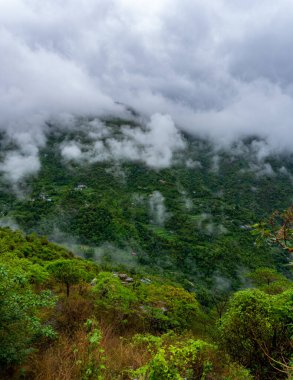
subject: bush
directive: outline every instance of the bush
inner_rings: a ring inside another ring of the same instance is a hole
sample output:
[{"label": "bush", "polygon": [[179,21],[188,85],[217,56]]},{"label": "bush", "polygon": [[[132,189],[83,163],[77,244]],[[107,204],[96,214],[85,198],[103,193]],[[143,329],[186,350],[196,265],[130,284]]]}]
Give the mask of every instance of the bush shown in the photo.
[{"label": "bush", "polygon": [[234,360],[249,368],[258,376],[263,379],[273,379],[272,374],[275,367],[279,371],[286,371],[291,351],[290,334],[290,326],[293,322],[292,307],[293,302],[292,300],[293,294],[292,289],[276,296],[271,296],[259,290],[254,289],[237,292],[232,298],[227,312],[221,320],[220,331],[221,341],[224,347]]},{"label": "bush", "polygon": [[254,380],[248,370],[237,363],[231,362],[230,358],[222,352],[214,345],[201,340],[196,340],[186,336],[178,335],[173,332],[169,332],[160,336],[155,336],[147,334],[143,335],[135,335],[132,340],[134,347],[138,349],[143,348],[149,352],[151,356],[147,363],[136,370],[129,371],[131,379],[146,380],[247,380]]},{"label": "bush", "polygon": [[34,339],[41,336],[53,337],[55,334],[53,330],[49,325],[45,326],[37,315],[41,308],[53,306],[55,303],[55,299],[49,291],[42,292],[38,295],[34,293],[24,272],[20,269],[17,270],[1,263],[0,266],[0,364],[5,367],[22,362],[25,357],[32,351]]},{"label": "bush", "polygon": [[109,315],[115,320],[120,321],[126,321],[129,316],[135,312],[135,308],[137,308],[137,303],[138,299],[134,291],[130,288],[122,285],[119,279],[115,277],[112,273],[102,272],[96,277],[96,285],[94,286],[92,291],[94,295],[96,307],[100,314]]},{"label": "bush", "polygon": [[139,297],[143,305],[143,309],[145,312],[145,317],[149,322],[151,326],[154,330],[163,332],[169,329],[174,329],[181,330],[190,329],[199,316],[200,312],[199,304],[195,298],[194,294],[188,292],[182,288],[166,285],[161,285],[154,284],[150,285],[144,285],[140,287],[139,293]]}]

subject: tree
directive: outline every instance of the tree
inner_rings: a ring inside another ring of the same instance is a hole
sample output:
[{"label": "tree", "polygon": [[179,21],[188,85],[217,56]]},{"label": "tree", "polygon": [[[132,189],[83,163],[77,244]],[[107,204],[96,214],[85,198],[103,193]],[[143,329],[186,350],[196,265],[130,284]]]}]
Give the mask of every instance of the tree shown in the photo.
[{"label": "tree", "polygon": [[54,331],[49,325],[44,326],[38,315],[41,308],[52,306],[55,304],[55,299],[50,292],[46,291],[39,294],[34,293],[24,271],[19,268],[16,270],[8,264],[0,263],[0,362],[0,367],[7,367],[14,364],[18,364],[32,351],[34,339],[40,336],[54,336]]},{"label": "tree", "polygon": [[259,223],[254,225],[252,233],[259,236],[260,239],[266,241],[270,244],[276,244],[289,253],[293,253],[293,205],[283,212],[276,211],[271,215],[267,221],[263,221]]},{"label": "tree", "polygon": [[260,379],[272,379],[272,367],[277,371],[281,373],[287,373],[290,369],[288,364],[292,348],[290,337],[290,326],[293,322],[292,305],[293,290],[290,290],[276,296],[269,295],[257,289],[247,290],[236,292],[229,303],[228,310],[221,321],[220,330],[220,334],[222,345],[234,360],[251,369]]},{"label": "tree", "polygon": [[49,276],[49,274],[44,267],[36,263],[34,263],[30,260],[25,258],[20,258],[12,253],[8,253],[0,256],[0,263],[4,264],[9,265],[10,271],[12,273],[18,274],[20,272],[24,272],[27,279],[31,284],[38,285],[45,283]]},{"label": "tree", "polygon": [[247,275],[247,277],[251,279],[252,283],[256,286],[260,286],[269,285],[273,283],[274,282],[281,280],[286,280],[286,278],[275,270],[275,269],[263,267],[259,268],[252,272]]},{"label": "tree", "polygon": [[53,262],[47,265],[47,269],[49,273],[53,276],[55,280],[62,283],[66,285],[66,294],[68,298],[70,293],[70,288],[72,285],[80,283],[89,279],[89,274],[85,270],[84,263],[76,259],[65,260],[61,259]]},{"label": "tree", "polygon": [[166,379],[171,380],[198,379],[202,380],[207,379],[252,380],[252,376],[249,373],[249,371],[238,364],[233,362],[214,345],[205,341],[192,339],[187,336],[177,335],[173,331],[162,335],[138,334],[133,337],[132,344],[139,349],[143,349],[149,353],[150,358],[148,362],[138,369],[129,371],[132,379],[145,380],[162,380]]},{"label": "tree", "polygon": [[143,304],[143,308],[145,312],[145,315],[154,329],[158,331],[165,331],[169,329],[176,329],[181,330],[190,329],[197,320],[200,315],[200,309],[199,304],[194,295],[194,294],[188,292],[182,288],[168,285],[149,284],[151,285],[141,285],[139,292],[139,297]]},{"label": "tree", "polygon": [[254,286],[269,294],[278,294],[283,292],[288,289],[292,288],[292,282],[287,279],[286,277],[279,273],[275,269],[263,267],[255,270],[247,275],[247,278],[249,278]]},{"label": "tree", "polygon": [[120,280],[111,273],[101,272],[96,278],[96,285],[94,286],[92,291],[96,298],[96,304],[100,312],[113,315],[116,321],[123,321],[127,317],[134,313],[137,302],[137,297],[134,291],[130,288],[121,284]]}]

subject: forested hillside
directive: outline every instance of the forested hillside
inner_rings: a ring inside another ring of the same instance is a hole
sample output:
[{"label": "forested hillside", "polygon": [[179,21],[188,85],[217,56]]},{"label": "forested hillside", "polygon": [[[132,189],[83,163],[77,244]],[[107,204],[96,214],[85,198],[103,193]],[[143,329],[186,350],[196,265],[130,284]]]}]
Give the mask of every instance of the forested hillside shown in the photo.
[{"label": "forested hillside", "polygon": [[[235,288],[243,285],[243,273],[259,266],[276,266],[284,272],[285,256],[266,246],[256,246],[249,227],[267,216],[276,209],[283,210],[291,205],[293,196],[292,187],[293,159],[288,155],[281,156],[271,155],[261,158],[261,150],[265,148],[265,143],[255,137],[226,148],[217,147],[210,142],[185,135],[179,136],[184,146],[172,152],[173,156],[168,165],[160,164],[160,151],[155,163],[149,164],[142,153],[134,157],[128,152],[141,146],[130,146],[125,137],[127,124],[127,134],[146,133],[143,126],[132,120],[128,121],[117,119],[103,121],[102,127],[94,120],[80,120],[68,132],[64,126],[48,125],[48,142],[40,152],[41,166],[38,175],[25,177],[15,185],[2,176],[0,196],[0,209],[3,224],[14,225],[29,233],[36,232],[62,244],[67,244],[77,254],[110,263],[120,263],[129,266],[144,266],[154,273],[163,272],[180,281],[187,280],[193,283],[211,286],[217,278],[224,278]],[[2,137],[2,152],[16,149]],[[110,154],[105,148],[114,142],[116,150]],[[141,149],[147,157],[149,146],[142,144]],[[115,154],[127,146],[127,154]],[[96,137],[102,130],[105,135]]]},{"label": "forested hillside", "polygon": [[[265,141],[252,137],[234,144],[217,146],[211,141],[190,136],[181,132],[175,135],[172,151],[156,145],[151,131],[135,117],[131,120],[109,119],[102,120],[78,119],[70,129],[54,124],[48,124],[46,142],[40,150],[40,168],[36,174],[13,177],[6,172],[1,173],[0,206],[0,373],[3,379],[116,379],[163,380],[167,379],[236,380],[260,380],[289,379],[293,368],[290,362],[293,306],[290,255],[292,251],[292,209],[282,214],[292,203],[293,158],[289,155],[264,154]],[[1,137],[1,161],[17,148],[3,133]],[[277,209],[280,213],[271,215]]]},{"label": "forested hillside", "polygon": [[0,231],[0,374],[3,379],[141,379],[205,379],[216,380],[287,379],[290,375],[290,355],[292,347],[290,341],[292,318],[292,282],[271,268],[260,268],[246,275],[253,288],[236,292],[229,298],[227,294],[214,292],[210,307],[201,305],[196,294],[169,280],[137,271],[127,272],[106,268],[91,261],[77,258],[62,248],[34,235],[26,235],[3,227]]}]

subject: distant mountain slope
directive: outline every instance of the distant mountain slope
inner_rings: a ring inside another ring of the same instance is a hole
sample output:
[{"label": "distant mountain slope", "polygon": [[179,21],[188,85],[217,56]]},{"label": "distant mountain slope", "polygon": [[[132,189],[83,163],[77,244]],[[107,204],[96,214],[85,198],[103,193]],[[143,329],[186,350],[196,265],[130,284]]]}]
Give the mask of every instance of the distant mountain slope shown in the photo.
[{"label": "distant mountain slope", "polygon": [[[268,215],[274,210],[287,208],[292,202],[293,159],[289,156],[260,156],[261,140],[254,138],[238,143],[226,150],[215,147],[209,142],[182,134],[171,141],[170,151],[164,151],[164,146],[154,145],[155,137],[135,122],[119,120],[104,120],[104,129],[90,121],[83,121],[73,129],[68,130],[54,126],[49,127],[47,143],[40,152],[41,168],[37,176],[30,176],[17,184],[17,191],[2,175],[0,197],[0,210],[3,224],[13,222],[27,232],[36,232],[47,236],[54,241],[70,244],[77,253],[95,257],[104,261],[117,261],[131,266],[146,265],[152,270],[164,272],[179,279],[185,278],[194,283],[216,284],[225,281],[234,287],[240,287],[245,271],[260,266],[282,266],[287,260],[286,255],[268,247],[256,247],[249,230],[249,225]],[[149,165],[150,154],[155,154],[157,162]]]}]

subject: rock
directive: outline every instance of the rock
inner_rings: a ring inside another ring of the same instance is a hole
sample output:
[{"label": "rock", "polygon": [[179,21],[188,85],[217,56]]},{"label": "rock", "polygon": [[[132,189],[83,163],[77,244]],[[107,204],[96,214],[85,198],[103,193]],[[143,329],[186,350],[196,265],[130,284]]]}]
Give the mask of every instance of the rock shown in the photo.
[{"label": "rock", "polygon": [[134,281],[133,278],[129,277],[128,276],[125,280],[125,282],[129,283]]},{"label": "rock", "polygon": [[127,274],[119,273],[118,276],[121,280],[125,280],[129,277],[128,276]]}]

